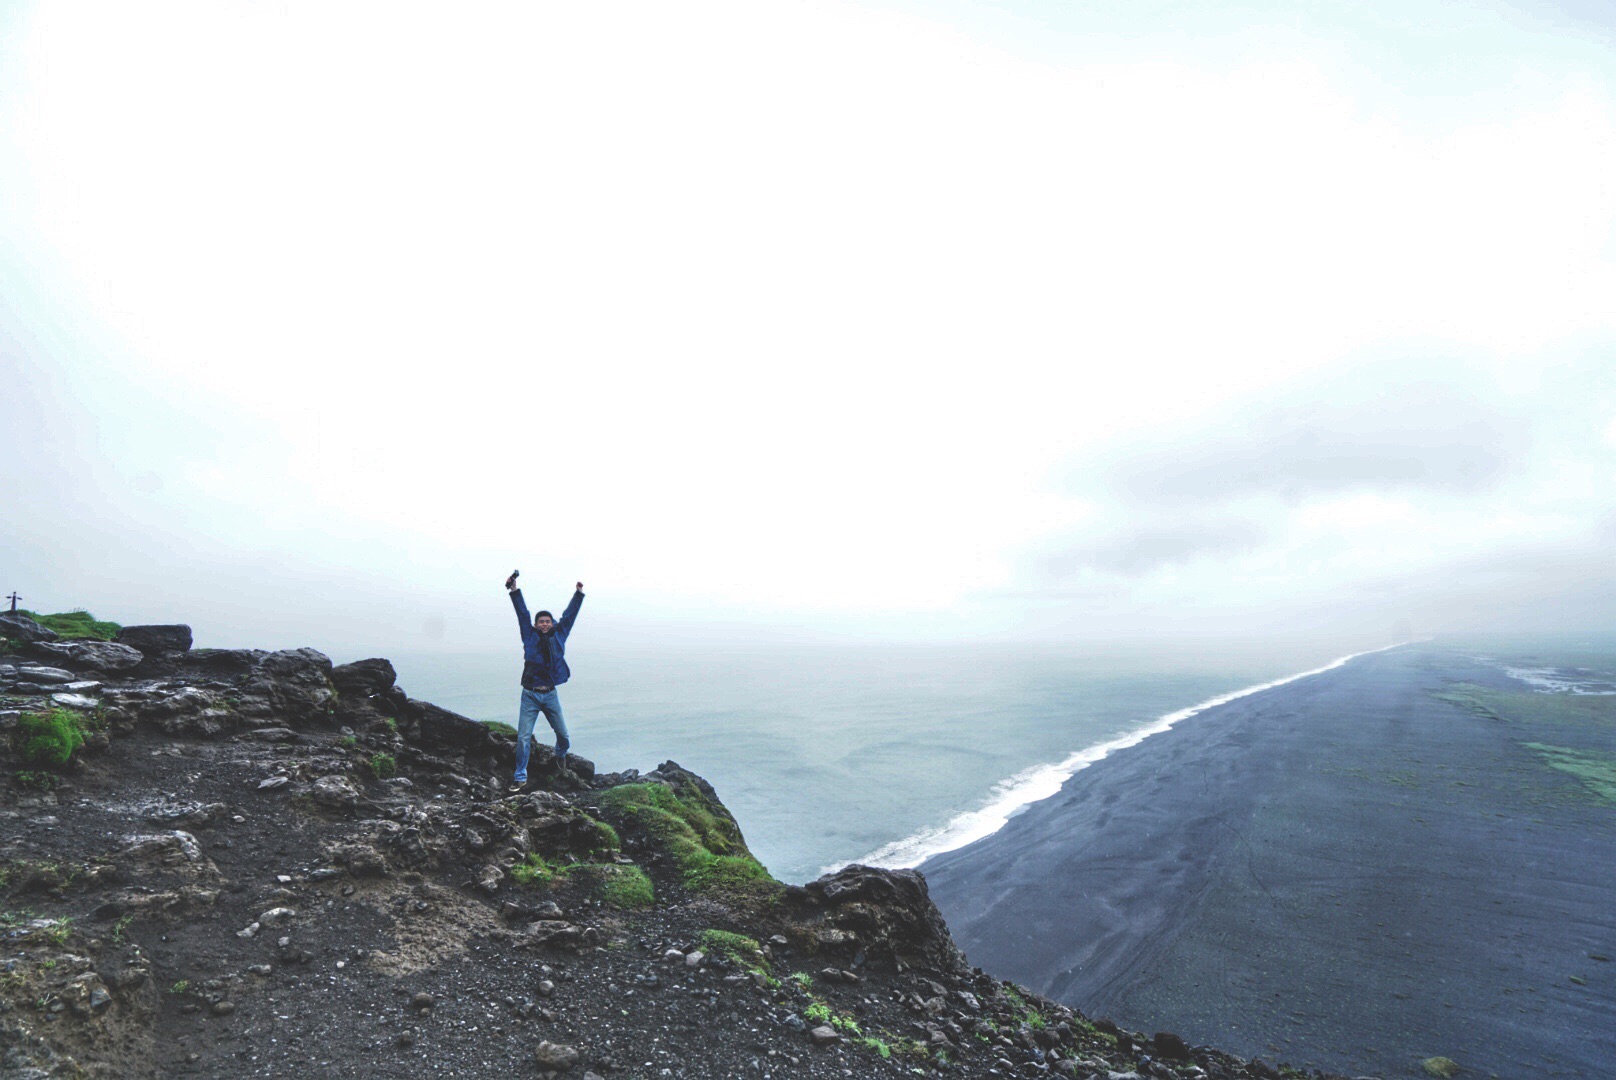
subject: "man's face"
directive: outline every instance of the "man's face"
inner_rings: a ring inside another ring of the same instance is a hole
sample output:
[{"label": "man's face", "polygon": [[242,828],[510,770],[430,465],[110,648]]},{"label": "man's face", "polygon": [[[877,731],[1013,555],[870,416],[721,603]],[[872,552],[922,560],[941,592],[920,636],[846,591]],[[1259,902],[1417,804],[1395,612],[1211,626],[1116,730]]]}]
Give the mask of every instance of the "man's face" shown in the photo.
[{"label": "man's face", "polygon": [[554,624],[550,616],[546,615],[540,615],[535,620],[535,627],[541,633],[549,633],[553,628]]}]

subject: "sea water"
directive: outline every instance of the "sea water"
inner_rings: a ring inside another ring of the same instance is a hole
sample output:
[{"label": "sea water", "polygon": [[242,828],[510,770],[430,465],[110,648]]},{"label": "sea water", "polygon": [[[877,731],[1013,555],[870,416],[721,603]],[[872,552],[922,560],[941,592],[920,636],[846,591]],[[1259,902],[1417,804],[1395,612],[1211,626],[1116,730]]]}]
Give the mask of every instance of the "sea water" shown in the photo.
[{"label": "sea water", "polygon": [[[576,639],[568,649],[573,678],[560,693],[575,750],[603,771],[648,770],[669,759],[707,779],[736,816],[754,853],[781,880],[800,883],[852,860],[903,867],[988,834],[1026,804],[1054,793],[1067,777],[1112,749],[1132,743],[1228,696],[1313,671],[1381,643],[1305,642],[1094,648],[740,644],[693,653],[619,649]],[[395,654],[392,658],[407,693],[480,721],[516,722],[522,654],[515,643],[508,651],[462,654]],[[536,735],[554,741],[542,718]]]}]

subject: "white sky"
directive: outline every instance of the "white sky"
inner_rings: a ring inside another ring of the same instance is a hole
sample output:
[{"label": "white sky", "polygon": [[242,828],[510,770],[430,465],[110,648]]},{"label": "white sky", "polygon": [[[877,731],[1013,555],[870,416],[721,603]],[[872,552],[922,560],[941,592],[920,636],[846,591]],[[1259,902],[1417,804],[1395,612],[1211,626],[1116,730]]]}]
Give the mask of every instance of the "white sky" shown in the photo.
[{"label": "white sky", "polygon": [[81,605],[122,621],[190,621],[204,643],[475,644],[507,637],[500,579],[517,565],[538,604],[561,605],[575,578],[589,582],[592,614],[625,635],[675,626],[899,637],[1084,638],[1170,632],[1281,634],[1327,627],[1374,644],[1394,627],[1611,626],[1616,609],[1616,34],[1594,3],[1000,3],[234,4],[0,4],[0,369],[5,586],[46,610]]}]

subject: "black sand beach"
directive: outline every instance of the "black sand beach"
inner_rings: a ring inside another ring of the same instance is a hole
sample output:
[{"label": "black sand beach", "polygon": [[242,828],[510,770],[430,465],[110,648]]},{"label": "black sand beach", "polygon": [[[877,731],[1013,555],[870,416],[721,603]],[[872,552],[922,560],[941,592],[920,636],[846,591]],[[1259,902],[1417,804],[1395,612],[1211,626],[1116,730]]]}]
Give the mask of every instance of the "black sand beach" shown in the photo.
[{"label": "black sand beach", "polygon": [[1536,704],[1498,667],[1458,650],[1423,644],[1362,657],[1339,669],[1217,707],[1077,773],[1056,796],[1030,807],[994,836],[923,864],[932,894],[972,963],[1101,1017],[1275,1062],[1386,1077],[1420,1076],[1423,1059],[1444,1055],[1479,1077],[1616,1077],[1616,805],[1566,769],[1550,767],[1546,746],[1610,755],[1612,698]]}]

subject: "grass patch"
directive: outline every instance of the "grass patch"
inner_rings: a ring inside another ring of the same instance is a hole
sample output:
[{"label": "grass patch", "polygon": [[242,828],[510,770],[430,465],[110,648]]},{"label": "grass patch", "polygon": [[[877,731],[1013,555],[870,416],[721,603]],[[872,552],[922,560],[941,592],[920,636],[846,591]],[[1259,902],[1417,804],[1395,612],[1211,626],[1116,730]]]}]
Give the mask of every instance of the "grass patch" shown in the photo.
[{"label": "grass patch", "polygon": [[875,1053],[884,1060],[891,1058],[892,1050],[888,1043],[878,1037],[866,1036],[853,1040],[856,1045]]},{"label": "grass patch", "polygon": [[88,611],[79,608],[69,612],[42,615],[20,608],[17,613],[26,616],[42,626],[53,631],[64,641],[77,640],[95,640],[112,641],[122,628],[120,624],[95,619]]},{"label": "grass patch", "polygon": [[1467,709],[1480,715],[1510,723],[1569,725],[1608,729],[1616,726],[1616,696],[1525,691],[1508,691],[1467,683],[1455,683],[1432,695],[1436,698]]},{"label": "grass patch", "polygon": [[358,741],[356,737],[351,735],[343,735],[337,740],[337,744],[342,748],[347,749],[354,749],[358,746]]},{"label": "grass patch", "polygon": [[603,864],[598,867],[602,879],[598,891],[600,899],[620,909],[633,910],[647,908],[654,904],[654,890],[650,878],[638,866],[608,865]]},{"label": "grass patch", "polygon": [[377,779],[386,779],[397,775],[397,767],[396,760],[392,754],[380,751],[373,754],[367,763],[370,770]]},{"label": "grass patch", "polygon": [[685,886],[695,892],[720,892],[739,895],[760,895],[778,888],[778,884],[746,849],[737,827],[695,787],[688,784],[681,794],[665,783],[649,782],[616,786],[602,794],[601,803],[607,810],[643,827],[675,858],[681,870]]},{"label": "grass patch", "polygon": [[1580,781],[1598,798],[1608,803],[1616,804],[1616,756],[1537,743],[1525,743],[1527,748],[1536,752],[1549,767],[1571,775]]},{"label": "grass patch", "polygon": [[44,792],[54,790],[60,780],[54,773],[28,770],[19,770],[13,774],[13,781],[20,787]]},{"label": "grass patch", "polygon": [[48,712],[26,714],[19,718],[16,735],[17,748],[26,763],[57,768],[65,766],[77,750],[83,746],[85,739],[79,718],[76,713],[65,709],[53,709]]},{"label": "grass patch", "polygon": [[535,853],[529,853],[520,861],[512,866],[510,873],[513,879],[523,885],[541,884],[546,885],[555,880],[560,871],[541,856]]},{"label": "grass patch", "polygon": [[493,721],[488,721],[484,723],[491,732],[497,735],[510,737],[514,738],[517,734],[516,728],[509,724],[503,722]]},{"label": "grass patch", "polygon": [[595,894],[597,898],[620,909],[635,910],[652,906],[655,900],[653,884],[643,870],[637,866],[602,863],[555,864],[535,853],[530,853],[510,869],[511,877],[523,886],[555,886],[577,877],[591,879],[596,883]]},{"label": "grass patch", "polygon": [[755,939],[739,934],[716,929],[707,929],[698,934],[698,944],[703,951],[709,954],[722,956],[750,970],[767,974],[770,969],[760,945]]},{"label": "grass patch", "polygon": [[807,972],[797,972],[788,976],[791,980],[799,985],[802,989],[807,990],[811,989],[813,982],[813,978],[811,974]]}]

